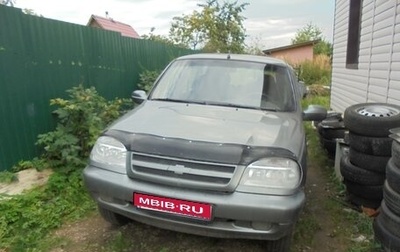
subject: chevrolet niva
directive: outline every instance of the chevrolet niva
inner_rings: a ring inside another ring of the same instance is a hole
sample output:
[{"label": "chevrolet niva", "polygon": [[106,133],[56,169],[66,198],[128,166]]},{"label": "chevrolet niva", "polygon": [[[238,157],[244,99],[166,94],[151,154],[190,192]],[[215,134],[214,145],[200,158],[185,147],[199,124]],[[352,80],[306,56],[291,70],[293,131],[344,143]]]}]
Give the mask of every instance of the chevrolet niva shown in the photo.
[{"label": "chevrolet niva", "polygon": [[158,78],[148,96],[144,91],[138,90],[132,93],[133,100],[140,105],[123,116],[106,129],[96,142],[91,152],[89,165],[84,169],[84,182],[91,195],[97,203],[100,214],[110,223],[122,225],[129,219],[161,228],[198,235],[225,238],[252,239],[266,240],[267,251],[289,251],[292,231],[305,202],[304,187],[307,173],[306,158],[306,143],[303,120],[322,120],[326,115],[326,109],[319,106],[310,106],[303,112],[300,103],[303,91],[291,67],[282,61],[268,57],[260,56],[225,54],[196,54],[181,57],[171,62]]}]

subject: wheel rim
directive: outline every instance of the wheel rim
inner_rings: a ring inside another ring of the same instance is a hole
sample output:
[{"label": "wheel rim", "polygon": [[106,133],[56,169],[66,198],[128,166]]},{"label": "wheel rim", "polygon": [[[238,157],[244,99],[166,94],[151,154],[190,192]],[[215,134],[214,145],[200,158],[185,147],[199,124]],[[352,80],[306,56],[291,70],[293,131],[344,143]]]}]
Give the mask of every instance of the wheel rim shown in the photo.
[{"label": "wheel rim", "polygon": [[396,109],[392,107],[386,106],[380,106],[373,105],[369,106],[366,106],[357,110],[358,113],[365,116],[372,117],[390,117],[398,115],[400,113],[399,110]]}]

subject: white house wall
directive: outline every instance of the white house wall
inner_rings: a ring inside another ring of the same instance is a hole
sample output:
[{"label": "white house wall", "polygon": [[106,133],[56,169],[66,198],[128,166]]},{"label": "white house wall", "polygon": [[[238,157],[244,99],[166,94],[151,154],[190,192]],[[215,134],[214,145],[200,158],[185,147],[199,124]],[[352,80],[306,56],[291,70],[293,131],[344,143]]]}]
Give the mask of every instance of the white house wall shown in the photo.
[{"label": "white house wall", "polygon": [[347,40],[348,33],[349,3],[352,0],[336,0],[334,32],[333,51],[332,76],[331,108],[336,111],[343,112],[349,106],[353,104],[367,102],[387,102],[400,105],[400,0],[364,0],[362,8],[360,38],[359,58],[358,69],[346,69]]}]

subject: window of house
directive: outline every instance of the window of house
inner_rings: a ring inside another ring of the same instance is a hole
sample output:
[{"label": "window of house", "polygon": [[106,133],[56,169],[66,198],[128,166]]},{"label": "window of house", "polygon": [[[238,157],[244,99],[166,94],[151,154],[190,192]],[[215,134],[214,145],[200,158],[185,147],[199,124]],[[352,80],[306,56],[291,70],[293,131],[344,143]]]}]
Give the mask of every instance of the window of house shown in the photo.
[{"label": "window of house", "polygon": [[361,20],[361,16],[362,0],[349,0],[350,5],[349,14],[349,21],[347,47],[346,64],[346,68],[354,69],[358,69],[359,48],[360,42],[360,34]]}]

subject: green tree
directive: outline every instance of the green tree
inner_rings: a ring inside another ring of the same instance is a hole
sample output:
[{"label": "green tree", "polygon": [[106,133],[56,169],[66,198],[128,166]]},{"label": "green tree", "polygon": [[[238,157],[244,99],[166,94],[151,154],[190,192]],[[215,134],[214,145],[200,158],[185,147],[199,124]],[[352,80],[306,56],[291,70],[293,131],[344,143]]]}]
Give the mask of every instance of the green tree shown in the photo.
[{"label": "green tree", "polygon": [[13,0],[0,0],[0,4],[7,5],[13,7],[14,7],[15,2],[17,1]]},{"label": "green tree", "polygon": [[322,34],[322,30],[317,26],[312,23],[308,23],[306,26],[298,30],[295,36],[292,40],[292,44],[296,44],[315,40],[319,40],[319,41],[314,47],[314,54],[319,55],[317,54],[322,54],[330,56],[332,55],[332,44],[325,40],[325,39]]},{"label": "green tree", "polygon": [[322,40],[314,46],[314,54],[319,55],[319,54],[323,54],[328,56],[331,57],[333,52],[333,49],[332,44],[324,40]]},{"label": "green tree", "polygon": [[40,15],[33,10],[34,9],[24,8],[23,11],[25,14],[30,15],[43,17],[44,16]]},{"label": "green tree", "polygon": [[292,44],[296,44],[310,41],[315,40],[320,40],[322,37],[322,30],[318,27],[312,23],[308,23],[306,26],[298,30],[295,36],[292,40]]},{"label": "green tree", "polygon": [[141,38],[144,39],[160,42],[170,45],[174,45],[174,42],[172,40],[165,36],[161,35],[154,34],[155,28],[156,27],[152,27],[150,30],[149,34],[145,34],[141,35]]},{"label": "green tree", "polygon": [[250,41],[246,46],[245,52],[246,54],[259,55],[264,55],[262,48],[262,40],[261,35],[257,35],[259,36],[252,37],[248,36],[250,37]]},{"label": "green tree", "polygon": [[202,49],[208,52],[225,52],[242,53],[245,49],[245,29],[243,23],[245,17],[241,14],[249,3],[238,4],[236,0],[234,3],[225,2],[221,4],[218,0],[207,0],[205,4],[199,4],[201,11],[194,11],[188,15],[183,15],[179,17],[174,17],[169,34],[170,38],[174,43],[183,45],[189,48],[196,49]]}]

